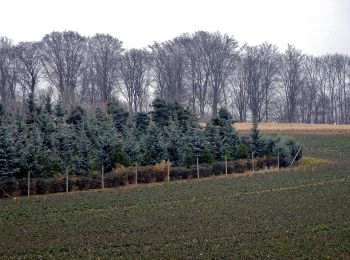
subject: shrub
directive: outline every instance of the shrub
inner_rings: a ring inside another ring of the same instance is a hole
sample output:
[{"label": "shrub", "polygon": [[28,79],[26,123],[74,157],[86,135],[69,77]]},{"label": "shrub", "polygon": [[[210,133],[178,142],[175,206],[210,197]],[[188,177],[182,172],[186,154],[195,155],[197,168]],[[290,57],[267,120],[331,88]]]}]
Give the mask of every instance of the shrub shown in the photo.
[{"label": "shrub", "polygon": [[237,161],[236,161],[233,163],[234,167],[234,172],[241,173],[242,173],[247,170],[247,166],[245,161],[243,160],[239,160]]},{"label": "shrub", "polygon": [[[212,166],[204,163],[199,165],[199,176],[202,177],[207,177],[212,176]],[[197,167],[196,165],[192,165],[190,169],[192,177],[195,178],[197,178]]]},{"label": "shrub", "polygon": [[[135,179],[136,181],[136,167],[128,167],[126,172],[127,174],[127,179],[129,184],[132,184],[136,182]],[[138,167],[138,171],[139,169],[141,167]]]},{"label": "shrub", "polygon": [[79,190],[85,190],[90,189],[92,185],[91,186],[93,178],[91,177],[83,176],[79,178],[78,178],[76,182],[77,185]]},{"label": "shrub", "polygon": [[179,179],[187,179],[191,174],[191,170],[187,168],[181,167],[173,167],[175,168],[170,168],[170,179],[174,180]]},{"label": "shrub", "polygon": [[[18,183],[21,196],[22,195],[27,195],[28,193],[28,179],[24,178],[20,179],[19,178]],[[30,194],[32,195],[36,194],[36,184],[34,179],[31,179],[30,184]]]},{"label": "shrub", "polygon": [[[53,193],[62,192],[66,191],[66,180],[61,178],[53,177],[55,178],[49,179],[49,184],[48,182],[49,188],[49,193]],[[68,185],[68,190],[71,190],[72,186],[72,182],[73,181],[69,180]]]},{"label": "shrub", "polygon": [[[16,195],[20,195],[19,185],[18,181],[14,178],[11,178],[5,177],[1,179],[0,180],[0,186],[5,192],[11,196]],[[0,196],[4,197],[8,197],[7,196],[1,189],[0,195],[1,194]]]},{"label": "shrub", "polygon": [[164,160],[159,163],[158,163],[153,166],[154,174],[153,172],[156,181],[159,182],[164,181],[167,176],[168,164],[168,163],[170,164],[169,167],[171,167],[171,163]]},{"label": "shrub", "polygon": [[49,180],[47,179],[41,178],[37,178],[36,180],[35,178],[36,192],[38,194],[45,194],[49,192]]},{"label": "shrub", "polygon": [[105,183],[105,187],[110,187],[108,188],[115,187],[123,185],[126,185],[128,181],[128,177],[125,171],[123,172],[113,172],[105,174],[104,181]]},{"label": "shrub", "polygon": [[93,172],[89,173],[88,177],[89,177],[91,182],[90,183],[90,189],[98,189],[102,187],[102,177],[101,173],[97,172]]},{"label": "shrub", "polygon": [[[276,144],[274,149],[274,153],[276,156],[279,152],[280,165],[281,167],[285,167],[289,166],[296,155],[300,148],[300,146],[296,141],[294,138],[288,137],[277,137],[276,140]],[[302,158],[302,151],[300,151],[300,152],[296,158],[296,162],[297,161],[301,158]]]},{"label": "shrub", "polygon": [[145,166],[140,168],[138,172],[138,182],[143,183],[150,183],[154,181],[155,181],[155,175],[152,166]]},{"label": "shrub", "polygon": [[226,167],[225,162],[217,162],[212,165],[212,172],[214,175],[218,175],[223,174],[226,172]]}]

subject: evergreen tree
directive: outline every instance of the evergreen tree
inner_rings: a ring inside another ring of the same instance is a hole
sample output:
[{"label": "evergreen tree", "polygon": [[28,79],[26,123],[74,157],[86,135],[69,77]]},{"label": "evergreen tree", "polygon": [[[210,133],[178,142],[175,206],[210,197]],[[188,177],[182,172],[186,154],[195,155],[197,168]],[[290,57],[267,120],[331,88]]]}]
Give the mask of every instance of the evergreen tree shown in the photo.
[{"label": "evergreen tree", "polygon": [[205,163],[212,164],[214,161],[213,157],[210,151],[207,146],[204,146],[204,147],[201,154],[199,158],[199,162],[201,163]]},{"label": "evergreen tree", "polygon": [[44,145],[49,149],[51,149],[53,144],[52,135],[54,133],[55,129],[53,121],[50,115],[50,114],[45,111],[46,112],[43,112],[38,115],[37,122],[43,141],[43,145]]},{"label": "evergreen tree", "polygon": [[86,117],[86,111],[80,106],[76,106],[69,114],[67,120],[65,121],[69,124],[72,124],[76,126],[80,126],[83,124]]},{"label": "evergreen tree", "polygon": [[26,120],[26,124],[33,124],[35,121],[35,117],[36,107],[34,98],[34,94],[33,93],[29,93],[26,106],[27,106]]},{"label": "evergreen tree", "polygon": [[111,102],[107,104],[107,113],[111,115],[113,119],[114,125],[116,129],[120,134],[124,135],[126,130],[126,126],[128,118],[129,113],[127,112],[122,108],[120,106],[117,102]]},{"label": "evergreen tree", "polygon": [[90,137],[94,139],[95,155],[96,161],[95,159],[94,165],[95,170],[100,170],[103,164],[105,172],[111,171],[113,169],[115,162],[114,163],[115,158],[116,148],[120,138],[114,126],[113,121],[111,117],[103,113],[102,111],[98,110],[96,114],[97,119],[97,123],[94,130],[96,135]]},{"label": "evergreen tree", "polygon": [[256,157],[260,156],[261,153],[263,148],[263,144],[261,140],[261,137],[260,132],[258,128],[258,123],[254,122],[252,125],[252,128],[250,134],[250,145],[251,155],[252,153],[254,157]]},{"label": "evergreen tree", "polygon": [[161,161],[166,159],[166,145],[164,142],[163,137],[160,130],[157,126],[153,125],[151,125],[148,129],[147,134],[144,139],[142,164],[146,165],[151,164],[153,165],[160,162]]},{"label": "evergreen tree", "polygon": [[180,133],[180,128],[176,120],[171,120],[171,121],[168,128],[167,126],[165,133],[166,137],[166,141],[167,157],[174,165],[179,165],[181,158],[181,153],[180,149],[179,144],[181,138]]},{"label": "evergreen tree", "polygon": [[56,123],[58,124],[62,124],[63,122],[63,118],[65,113],[64,112],[63,104],[61,100],[62,99],[59,99],[55,107],[55,111]]},{"label": "evergreen tree", "polygon": [[149,125],[149,118],[147,113],[143,112],[137,112],[135,116],[135,121],[136,133],[135,133],[138,137],[146,133]]},{"label": "evergreen tree", "polygon": [[5,111],[3,106],[0,102],[0,125],[4,122],[5,116]]},{"label": "evergreen tree", "polygon": [[159,98],[156,98],[152,103],[153,110],[151,113],[152,116],[152,120],[157,127],[162,128],[168,125],[169,120],[170,120],[171,113],[170,109],[171,111],[170,105],[163,100]]},{"label": "evergreen tree", "polygon": [[76,132],[74,140],[75,144],[74,143],[75,150],[72,157],[72,170],[78,175],[86,175],[91,167],[91,160],[92,148],[91,143],[89,139],[86,134],[86,132],[84,128],[80,128],[79,130],[76,130]]},{"label": "evergreen tree", "polygon": [[50,115],[52,114],[52,103],[51,96],[50,94],[46,94],[45,99],[45,112]]},{"label": "evergreen tree", "polygon": [[128,157],[129,157],[132,164],[136,162],[139,163],[141,162],[141,150],[140,145],[135,136],[133,133],[132,129],[129,129],[125,137],[124,141],[124,145],[123,147],[124,151]]},{"label": "evergreen tree", "polygon": [[214,160],[221,160],[222,156],[221,155],[221,145],[222,143],[220,133],[220,128],[217,126],[212,125],[214,124],[210,124],[206,127],[205,132],[206,141],[208,142],[208,148],[213,157]]},{"label": "evergreen tree", "polygon": [[19,170],[17,166],[18,160],[17,160],[15,148],[13,144],[14,144],[14,138],[12,138],[11,133],[10,135],[11,130],[9,125],[5,126],[4,125],[0,125],[0,177],[4,176],[13,177]]},{"label": "evergreen tree", "polygon": [[184,133],[188,131],[190,127],[197,127],[198,123],[197,119],[196,118],[191,112],[190,110],[184,108],[177,103],[175,103],[172,107],[172,117],[177,121],[181,131]]},{"label": "evergreen tree", "polygon": [[22,176],[26,176],[28,171],[30,171],[32,176],[37,177],[41,175],[42,171],[42,167],[41,163],[44,163],[43,156],[43,150],[42,141],[39,130],[36,124],[35,124],[28,129],[25,145],[21,147],[22,154],[20,163],[21,167]]},{"label": "evergreen tree", "polygon": [[54,141],[55,141],[54,145],[55,149],[54,152],[55,156],[55,160],[59,171],[64,172],[68,169],[72,169],[72,164],[74,152],[77,150],[76,145],[76,140],[75,142],[76,137],[75,132],[68,126],[70,125],[62,124],[57,130],[55,133]]},{"label": "evergreen tree", "polygon": [[221,133],[221,145],[220,150],[221,156],[221,160],[225,160],[225,155],[228,160],[233,159],[234,159],[236,154],[237,148],[239,141],[239,139],[231,124],[227,122],[226,123],[223,128],[222,126]]},{"label": "evergreen tree", "polygon": [[189,166],[196,163],[196,158],[198,157],[201,163],[201,157],[203,153],[204,149],[204,148],[207,144],[205,137],[201,129],[195,128],[189,128],[189,130],[182,136],[181,141],[181,158],[182,165],[187,166]]}]

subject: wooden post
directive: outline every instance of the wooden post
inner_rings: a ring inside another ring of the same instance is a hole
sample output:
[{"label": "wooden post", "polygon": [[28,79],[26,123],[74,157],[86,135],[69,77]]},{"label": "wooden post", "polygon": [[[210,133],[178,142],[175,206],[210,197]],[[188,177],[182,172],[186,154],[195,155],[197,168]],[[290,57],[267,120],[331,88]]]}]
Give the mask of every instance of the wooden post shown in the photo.
[{"label": "wooden post", "polygon": [[170,179],[170,162],[168,159],[167,164],[167,180],[169,183]]},{"label": "wooden post", "polygon": [[68,166],[66,169],[66,191],[68,194],[69,190],[69,186],[68,183],[69,185],[68,174]]},{"label": "wooden post", "polygon": [[199,181],[199,165],[198,156],[196,157],[197,167],[197,178]]},{"label": "wooden post", "polygon": [[254,156],[252,151],[252,172],[254,172]]},{"label": "wooden post", "polygon": [[28,171],[28,187],[27,194],[29,198],[30,195],[30,171]]},{"label": "wooden post", "polygon": [[136,164],[135,175],[135,185],[139,184],[138,183],[138,179],[137,181],[138,175],[138,165],[136,161],[135,166]]},{"label": "wooden post", "polygon": [[278,149],[277,162],[277,168],[279,171],[280,165],[280,158],[279,147]]},{"label": "wooden post", "polygon": [[293,160],[290,165],[290,167],[291,167],[296,159],[302,148],[300,147]]},{"label": "wooden post", "polygon": [[228,170],[227,161],[227,157],[225,154],[225,170],[226,176],[228,174]]},{"label": "wooden post", "polygon": [[103,190],[104,188],[104,166],[102,163],[101,176],[101,186]]}]

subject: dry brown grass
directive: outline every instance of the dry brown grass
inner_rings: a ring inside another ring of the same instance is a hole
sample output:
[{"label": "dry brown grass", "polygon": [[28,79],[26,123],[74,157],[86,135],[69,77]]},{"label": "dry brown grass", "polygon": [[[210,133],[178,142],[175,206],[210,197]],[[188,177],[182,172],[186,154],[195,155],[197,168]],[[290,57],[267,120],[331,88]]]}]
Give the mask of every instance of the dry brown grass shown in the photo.
[{"label": "dry brown grass", "polygon": [[[289,123],[259,123],[258,127],[261,131],[266,132],[302,132],[325,133],[330,132],[335,133],[339,132],[340,133],[350,133],[350,125],[343,125],[321,124],[311,124]],[[245,132],[250,131],[251,127],[252,127],[251,123],[237,123],[233,125],[238,132]]]}]

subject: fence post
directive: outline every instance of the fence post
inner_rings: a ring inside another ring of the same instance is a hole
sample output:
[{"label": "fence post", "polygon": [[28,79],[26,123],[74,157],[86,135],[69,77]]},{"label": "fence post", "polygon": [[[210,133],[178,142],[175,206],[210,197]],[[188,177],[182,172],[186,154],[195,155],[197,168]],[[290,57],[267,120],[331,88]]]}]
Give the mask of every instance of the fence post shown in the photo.
[{"label": "fence post", "polygon": [[252,151],[252,172],[254,172],[254,156]]},{"label": "fence post", "polygon": [[280,156],[279,149],[278,147],[277,161],[277,168],[279,171],[280,165]]},{"label": "fence post", "polygon": [[290,168],[292,166],[297,157],[301,150],[301,147],[300,147],[293,160],[290,165]]},{"label": "fence post", "polygon": [[196,157],[197,167],[197,178],[199,181],[199,165],[198,156]]},{"label": "fence post", "polygon": [[68,166],[66,169],[66,190],[67,194],[69,192],[69,188],[68,173]]},{"label": "fence post", "polygon": [[139,184],[138,183],[138,179],[137,181],[138,175],[138,165],[136,161],[135,166],[136,164],[135,175],[135,185]]},{"label": "fence post", "polygon": [[102,163],[102,165],[101,174],[102,172],[101,177],[101,186],[103,190],[104,188],[104,166]]},{"label": "fence post", "polygon": [[29,198],[30,195],[30,171],[28,171],[28,187],[27,194]]},{"label": "fence post", "polygon": [[227,157],[225,154],[225,170],[226,176],[228,173],[228,168],[227,161]]}]

